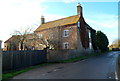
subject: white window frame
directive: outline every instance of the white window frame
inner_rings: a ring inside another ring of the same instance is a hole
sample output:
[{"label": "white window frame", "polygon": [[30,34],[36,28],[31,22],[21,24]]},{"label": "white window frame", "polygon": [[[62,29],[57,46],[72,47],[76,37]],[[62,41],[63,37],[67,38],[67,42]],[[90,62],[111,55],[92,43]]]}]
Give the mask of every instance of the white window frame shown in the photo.
[{"label": "white window frame", "polygon": [[79,22],[78,20],[77,25],[80,29],[80,21]]},{"label": "white window frame", "polygon": [[42,34],[38,34],[38,37],[41,38],[42,38],[43,35]]},{"label": "white window frame", "polygon": [[68,37],[69,35],[69,30],[64,30],[63,33],[63,37]]},{"label": "white window frame", "polygon": [[[69,44],[70,43],[67,42],[63,43],[63,47],[64,49],[68,49],[69,48]],[[66,44],[67,46],[68,47],[65,46]]]},{"label": "white window frame", "polygon": [[88,30],[89,38],[89,48],[92,49],[92,45],[91,34],[90,30]]},{"label": "white window frame", "polygon": [[92,43],[90,41],[89,46],[89,48],[92,49]]},{"label": "white window frame", "polygon": [[90,30],[88,30],[89,42],[91,42],[91,34]]}]

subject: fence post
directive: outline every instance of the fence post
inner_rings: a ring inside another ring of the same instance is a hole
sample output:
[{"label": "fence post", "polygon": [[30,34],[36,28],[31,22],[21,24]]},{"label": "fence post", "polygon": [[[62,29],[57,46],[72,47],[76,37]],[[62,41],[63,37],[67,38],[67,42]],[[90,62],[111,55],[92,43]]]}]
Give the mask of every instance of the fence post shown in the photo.
[{"label": "fence post", "polygon": [[1,66],[0,71],[0,81],[2,80],[2,41],[0,39],[0,68]]}]

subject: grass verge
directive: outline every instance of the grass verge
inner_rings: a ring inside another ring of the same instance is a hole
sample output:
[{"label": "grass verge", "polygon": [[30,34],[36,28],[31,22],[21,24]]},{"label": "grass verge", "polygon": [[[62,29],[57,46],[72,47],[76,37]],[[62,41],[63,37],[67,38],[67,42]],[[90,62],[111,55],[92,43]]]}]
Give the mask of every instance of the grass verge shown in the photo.
[{"label": "grass verge", "polygon": [[66,60],[61,61],[52,63],[45,63],[33,66],[29,67],[26,68],[18,71],[12,71],[8,73],[3,73],[2,76],[3,81],[4,80],[9,79],[17,75],[28,71],[32,69],[38,68],[39,67],[48,65],[58,63],[65,63],[74,62],[82,60],[95,56],[102,54],[100,53],[92,53],[94,54],[90,54],[85,56],[81,56],[73,58]]},{"label": "grass verge", "polygon": [[94,54],[90,54],[85,56],[81,56],[73,58],[72,58],[65,60],[59,62],[61,63],[65,63],[74,62],[82,60],[95,56],[102,54],[100,53],[92,53]]},{"label": "grass verge", "polygon": [[34,65],[36,66],[31,66],[21,70],[17,71],[11,71],[8,73],[3,73],[2,76],[2,80],[4,80],[9,79],[17,75],[28,71],[32,69],[38,68],[39,67],[49,65],[54,63],[42,63],[44,64]]}]

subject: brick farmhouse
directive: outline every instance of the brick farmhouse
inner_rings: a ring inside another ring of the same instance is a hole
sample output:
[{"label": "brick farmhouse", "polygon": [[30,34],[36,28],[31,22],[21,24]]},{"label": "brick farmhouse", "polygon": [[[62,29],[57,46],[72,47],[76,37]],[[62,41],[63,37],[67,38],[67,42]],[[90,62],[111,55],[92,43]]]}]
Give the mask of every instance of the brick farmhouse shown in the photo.
[{"label": "brick farmhouse", "polygon": [[39,36],[43,38],[44,40],[48,40],[48,44],[50,40],[51,41],[50,44],[51,44],[51,48],[56,49],[78,49],[76,48],[80,47],[84,49],[93,49],[92,45],[91,36],[91,31],[96,31],[90,27],[85,21],[82,13],[82,8],[80,4],[81,3],[78,3],[77,8],[77,15],[75,15],[64,18],[53,21],[47,22],[45,24],[45,19],[42,15],[41,20],[41,25],[33,32],[35,33]]},{"label": "brick farmhouse", "polygon": [[[54,21],[46,22],[45,23],[45,19],[44,16],[41,16],[41,24],[34,32],[38,37],[39,39],[40,37],[39,41],[38,40],[36,44],[34,40],[34,44],[30,44],[27,48],[31,48],[29,49],[31,50],[40,50],[46,48],[48,45],[49,47],[49,49],[57,49],[61,50],[66,49],[78,49],[79,51],[86,50],[93,50],[94,47],[93,44],[91,36],[91,34],[92,30],[95,34],[96,31],[89,26],[85,21],[84,16],[83,18],[82,7],[80,3],[78,3],[77,8],[77,14],[75,15],[64,18],[59,19]],[[5,52],[7,50],[21,50],[20,47],[20,45],[18,41],[16,41],[17,37],[18,36],[14,35],[13,36],[4,42],[4,48]],[[26,35],[29,40],[32,40],[33,34],[28,34],[30,35]],[[44,41],[40,41],[41,39],[42,37],[42,40],[46,41],[46,43],[42,42]],[[13,44],[14,42],[13,41],[17,42],[13,47]],[[25,44],[24,46],[23,46],[25,50]],[[26,50],[30,50],[28,49],[26,49]]]}]

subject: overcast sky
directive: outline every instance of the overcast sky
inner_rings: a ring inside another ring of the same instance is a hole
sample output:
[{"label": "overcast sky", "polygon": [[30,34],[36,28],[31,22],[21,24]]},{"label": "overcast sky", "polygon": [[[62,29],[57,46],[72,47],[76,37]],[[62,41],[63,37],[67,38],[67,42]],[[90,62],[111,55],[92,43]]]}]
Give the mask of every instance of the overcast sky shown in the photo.
[{"label": "overcast sky", "polygon": [[[101,2],[98,0],[99,2],[94,2],[94,0],[90,0],[93,2],[86,2],[88,1],[84,2],[77,0],[63,0],[59,1],[55,0],[49,0],[49,2],[46,0],[0,0],[0,29],[0,40],[4,41],[11,37],[11,35],[14,31],[15,30],[21,30],[29,27],[33,29],[34,31],[40,24],[40,18],[42,14],[45,18],[45,20],[46,22],[62,18],[78,14],[77,13],[76,6],[79,1],[80,3],[83,8],[83,15],[85,19],[86,22],[94,29],[103,31],[107,36],[109,40],[110,44],[116,39],[118,38],[118,0],[114,0],[114,2],[111,0],[111,2]],[[105,0],[107,1],[109,0]]]}]

